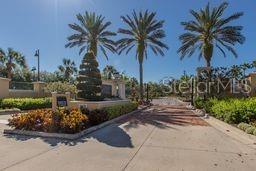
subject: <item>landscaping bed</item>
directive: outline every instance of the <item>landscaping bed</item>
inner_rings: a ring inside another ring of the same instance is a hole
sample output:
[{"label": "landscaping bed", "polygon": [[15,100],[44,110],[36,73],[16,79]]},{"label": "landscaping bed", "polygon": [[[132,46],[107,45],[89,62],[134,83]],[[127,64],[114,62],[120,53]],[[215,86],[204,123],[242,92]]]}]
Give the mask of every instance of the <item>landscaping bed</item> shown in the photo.
[{"label": "landscaping bed", "polygon": [[[119,116],[135,111],[138,107],[138,103],[128,103],[126,104],[118,105],[104,108],[100,110],[98,109],[90,111],[86,109],[73,109],[69,110],[61,109],[56,112],[51,111],[53,110],[47,109],[33,110],[28,112],[27,114],[17,114],[13,115],[11,119],[9,119],[9,125],[16,130],[6,130],[5,133],[15,133],[22,134],[22,130],[27,136],[32,133],[27,131],[35,131],[40,133],[35,134],[39,136],[42,134],[51,133],[57,134],[55,133],[63,134],[63,136],[59,135],[52,137],[62,137],[64,138],[68,136],[68,134],[77,134],[71,137],[77,137],[82,132],[86,131],[87,129],[94,130],[92,127],[103,123],[104,124]],[[48,135],[48,137],[53,135],[46,134]]]},{"label": "landscaping bed", "polygon": [[201,98],[197,98],[195,101],[195,107],[199,109],[203,109],[204,110],[212,116],[223,121],[238,127],[239,129],[243,130],[247,133],[251,134],[256,135],[256,99],[255,97],[253,98],[240,98],[242,99],[232,98],[222,99],[220,100],[215,98],[211,98],[207,100],[205,100]]}]

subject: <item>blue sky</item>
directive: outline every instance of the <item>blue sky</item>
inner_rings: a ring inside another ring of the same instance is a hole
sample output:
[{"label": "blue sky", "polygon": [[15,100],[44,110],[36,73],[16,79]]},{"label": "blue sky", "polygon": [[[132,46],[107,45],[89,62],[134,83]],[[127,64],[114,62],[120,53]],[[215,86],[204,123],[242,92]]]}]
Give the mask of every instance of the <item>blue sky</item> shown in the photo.
[{"label": "blue sky", "polygon": [[[164,28],[168,37],[164,40],[169,46],[170,50],[166,52],[165,57],[157,56],[149,52],[149,57],[144,64],[144,75],[145,81],[157,81],[166,76],[179,77],[185,69],[188,73],[193,74],[196,68],[205,64],[203,60],[199,61],[197,53],[191,57],[180,61],[179,56],[176,52],[180,45],[177,37],[184,31],[179,22],[190,20],[189,9],[199,9],[205,6],[208,1],[204,0],[2,0],[0,8],[0,47],[5,49],[11,47],[23,53],[26,57],[30,67],[37,66],[35,57],[33,56],[36,49],[40,47],[41,57],[41,69],[49,71],[55,71],[64,57],[73,59],[78,66],[80,64],[82,57],[78,55],[78,48],[67,49],[63,46],[67,43],[66,38],[73,32],[67,25],[76,21],[75,15],[87,11],[95,12],[104,15],[106,19],[112,22],[110,29],[115,31],[120,27],[125,26],[120,19],[120,15],[130,14],[133,9],[138,10],[144,10],[157,11],[157,18],[165,20]],[[215,52],[212,62],[213,66],[229,66],[233,64],[239,64],[246,61],[249,62],[256,58],[256,26],[255,21],[256,15],[255,11],[256,1],[252,0],[230,0],[228,9],[225,14],[226,16],[237,11],[242,11],[246,14],[234,23],[244,26],[243,32],[246,37],[246,42],[242,45],[235,46],[239,55],[237,59],[230,54],[224,59],[220,53]],[[120,71],[125,71],[128,75],[133,76],[138,78],[138,63],[135,59],[134,53],[119,56],[109,53],[109,61],[106,60],[102,54],[97,55],[101,70],[106,64],[113,65]],[[216,0],[212,0],[210,5],[217,5],[224,1]]]}]

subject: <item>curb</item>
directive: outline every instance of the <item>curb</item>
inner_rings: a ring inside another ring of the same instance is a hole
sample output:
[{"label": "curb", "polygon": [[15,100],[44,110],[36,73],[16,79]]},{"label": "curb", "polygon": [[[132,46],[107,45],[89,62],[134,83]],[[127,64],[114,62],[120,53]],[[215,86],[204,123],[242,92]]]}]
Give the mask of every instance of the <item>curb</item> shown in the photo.
[{"label": "curb", "polygon": [[4,110],[0,110],[0,115],[8,115],[15,114],[21,112],[21,110],[19,109],[2,109]]},{"label": "curb", "polygon": [[118,121],[123,119],[127,118],[127,117],[144,110],[149,107],[146,106],[146,107],[141,108],[127,114],[125,114],[116,118],[113,119],[100,124],[89,128],[82,131],[78,133],[74,134],[55,133],[50,133],[33,131],[29,131],[12,129],[4,129],[3,133],[6,134],[18,135],[29,136],[47,138],[54,138],[70,140],[75,140],[81,137],[91,133],[105,127]]},{"label": "curb", "polygon": [[236,127],[229,124],[225,122],[215,118],[211,116],[210,116],[207,118],[202,117],[202,113],[204,113],[202,110],[198,109],[194,110],[191,110],[193,113],[199,116],[205,121],[212,126],[212,127],[221,132],[242,143],[255,149],[256,149],[256,136],[248,134]]}]

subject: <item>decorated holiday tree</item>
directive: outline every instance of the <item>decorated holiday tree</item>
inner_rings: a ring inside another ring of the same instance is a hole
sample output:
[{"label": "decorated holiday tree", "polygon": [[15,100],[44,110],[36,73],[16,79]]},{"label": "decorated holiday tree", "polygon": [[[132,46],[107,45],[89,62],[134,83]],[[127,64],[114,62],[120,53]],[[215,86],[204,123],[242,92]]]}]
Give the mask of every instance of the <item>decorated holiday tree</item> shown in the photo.
[{"label": "decorated holiday tree", "polygon": [[78,84],[77,83],[78,94],[77,94],[79,99],[89,100],[90,101],[101,100],[101,86],[102,84],[100,71],[98,68],[98,63],[95,56],[93,52],[87,52],[84,57],[80,66],[79,74],[77,78]]}]

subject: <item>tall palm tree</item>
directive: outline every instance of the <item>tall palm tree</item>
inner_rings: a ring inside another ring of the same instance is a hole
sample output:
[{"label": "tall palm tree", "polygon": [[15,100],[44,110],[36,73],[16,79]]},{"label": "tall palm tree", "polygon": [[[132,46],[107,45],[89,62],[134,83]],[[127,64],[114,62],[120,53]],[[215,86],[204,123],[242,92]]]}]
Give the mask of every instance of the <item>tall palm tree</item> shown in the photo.
[{"label": "tall palm tree", "polygon": [[164,22],[163,20],[157,21],[155,12],[148,12],[148,11],[136,13],[137,12],[133,11],[132,16],[127,15],[125,16],[121,16],[121,20],[129,27],[125,29],[121,28],[117,32],[126,36],[117,42],[117,49],[120,55],[125,49],[127,55],[131,49],[135,48],[136,52],[136,58],[139,62],[140,82],[140,97],[143,101],[143,64],[144,58],[147,58],[147,52],[149,47],[155,55],[161,54],[160,55],[164,56],[163,49],[168,49],[168,46],[160,41],[166,36],[163,29],[162,29]]},{"label": "tall palm tree", "polygon": [[6,52],[2,49],[0,49],[0,63],[2,64],[3,68],[7,74],[7,76],[10,80],[12,78],[13,72],[15,69],[20,68],[27,68],[25,57],[19,52],[16,51],[11,48],[7,48],[9,49]]},{"label": "tall palm tree", "polygon": [[243,45],[245,38],[241,33],[243,26],[236,26],[230,25],[230,22],[239,18],[244,14],[241,12],[235,13],[228,17],[223,17],[224,12],[228,6],[228,2],[224,2],[219,6],[211,9],[209,4],[203,9],[197,12],[193,10],[189,10],[191,14],[195,19],[187,22],[182,22],[181,24],[187,32],[181,35],[179,38],[182,44],[178,51],[181,55],[181,60],[186,56],[191,57],[197,49],[199,52],[199,59],[204,57],[207,67],[210,67],[214,49],[216,48],[226,57],[225,49],[229,51],[236,57],[238,56],[233,46],[238,43]]},{"label": "tall palm tree", "polygon": [[70,80],[71,76],[75,74],[76,72],[77,74],[77,69],[75,64],[74,61],[69,60],[71,59],[65,59],[64,57],[63,61],[63,65],[60,65],[58,68],[64,77],[65,80],[68,81]]},{"label": "tall palm tree", "polygon": [[116,35],[116,33],[107,30],[107,29],[111,24],[111,22],[105,22],[104,19],[106,18],[101,15],[97,15],[94,13],[90,13],[86,12],[84,15],[80,14],[76,16],[79,23],[69,24],[69,27],[75,31],[75,33],[68,37],[68,42],[65,47],[67,48],[67,47],[71,48],[75,46],[79,47],[80,49],[79,54],[80,54],[85,51],[90,51],[94,52],[94,55],[97,56],[98,52],[98,48],[101,48],[100,49],[106,58],[108,59],[107,52],[106,54],[106,49],[107,49],[114,53],[115,51],[115,43],[111,38],[111,37]]}]

